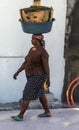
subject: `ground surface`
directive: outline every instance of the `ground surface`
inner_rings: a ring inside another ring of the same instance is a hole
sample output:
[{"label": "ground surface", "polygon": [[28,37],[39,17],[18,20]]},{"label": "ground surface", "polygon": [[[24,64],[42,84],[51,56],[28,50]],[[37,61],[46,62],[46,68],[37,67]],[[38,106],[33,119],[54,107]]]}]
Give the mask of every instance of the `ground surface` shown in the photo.
[{"label": "ground surface", "polygon": [[0,130],[79,130],[79,108],[63,108],[65,109],[59,108],[61,109],[53,109],[51,110],[52,116],[53,117],[45,118],[39,118],[38,115],[39,114],[43,112],[43,110],[42,109],[34,110],[27,110],[26,114],[25,112],[24,120],[19,122],[17,122],[11,119],[10,117],[13,115],[14,115],[18,114],[19,110],[5,111],[0,111]]}]

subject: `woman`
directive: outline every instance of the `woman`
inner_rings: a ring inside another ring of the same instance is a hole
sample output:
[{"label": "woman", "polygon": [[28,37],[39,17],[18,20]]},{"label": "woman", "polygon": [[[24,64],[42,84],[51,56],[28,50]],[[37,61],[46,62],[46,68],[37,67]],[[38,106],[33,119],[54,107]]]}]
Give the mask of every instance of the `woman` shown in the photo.
[{"label": "woman", "polygon": [[45,79],[47,79],[47,84],[49,87],[50,83],[50,79],[49,64],[48,62],[49,56],[47,52],[44,47],[44,42],[43,38],[44,38],[42,34],[38,35],[33,34],[32,37],[32,43],[33,47],[30,49],[28,54],[25,58],[25,62],[22,65],[14,75],[14,79],[17,79],[18,74],[22,71],[25,70],[26,78],[27,78],[27,82],[23,92],[23,96],[22,107],[19,114],[16,116],[12,116],[13,119],[18,121],[23,120],[23,116],[31,100],[35,100],[39,98],[40,101],[45,111],[45,112],[37,116],[42,117],[47,117],[51,116],[50,110],[49,110],[46,97],[45,98],[44,87],[43,87]]}]

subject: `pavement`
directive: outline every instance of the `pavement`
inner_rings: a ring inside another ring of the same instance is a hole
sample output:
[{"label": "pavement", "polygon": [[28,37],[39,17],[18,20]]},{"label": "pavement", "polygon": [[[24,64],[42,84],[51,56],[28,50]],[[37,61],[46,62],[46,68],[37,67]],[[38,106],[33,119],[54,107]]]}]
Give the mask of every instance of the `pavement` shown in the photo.
[{"label": "pavement", "polygon": [[43,112],[43,109],[36,109],[30,110],[28,109],[25,114],[24,116],[24,120],[22,121],[13,121],[15,120],[11,119],[11,116],[16,115],[18,114],[19,110],[2,111],[0,111],[0,130],[79,130],[79,108],[62,108],[58,109],[51,109],[52,116],[51,117],[39,118],[38,115],[39,114]]}]

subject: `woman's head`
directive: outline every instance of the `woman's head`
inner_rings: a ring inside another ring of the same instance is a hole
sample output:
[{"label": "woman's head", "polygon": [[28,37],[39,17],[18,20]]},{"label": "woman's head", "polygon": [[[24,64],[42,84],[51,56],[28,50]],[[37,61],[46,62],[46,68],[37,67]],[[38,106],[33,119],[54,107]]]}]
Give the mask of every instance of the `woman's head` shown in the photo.
[{"label": "woman's head", "polygon": [[45,47],[45,41],[43,40],[44,38],[45,37],[41,34],[33,34],[32,36],[32,40],[36,39],[37,43],[38,41],[42,47]]},{"label": "woman's head", "polygon": [[44,39],[44,36],[41,34],[33,34],[32,37],[33,38],[40,40],[40,41]]}]

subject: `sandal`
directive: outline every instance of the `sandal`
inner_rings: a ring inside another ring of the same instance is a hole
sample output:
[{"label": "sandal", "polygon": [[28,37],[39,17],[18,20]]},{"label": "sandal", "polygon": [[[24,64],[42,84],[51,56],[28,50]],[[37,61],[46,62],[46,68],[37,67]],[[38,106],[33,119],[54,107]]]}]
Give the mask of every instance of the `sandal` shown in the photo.
[{"label": "sandal", "polygon": [[19,116],[12,116],[10,117],[16,121],[22,121],[24,119],[19,117]]},{"label": "sandal", "polygon": [[51,117],[51,114],[41,113],[43,114],[39,114],[38,117]]}]

